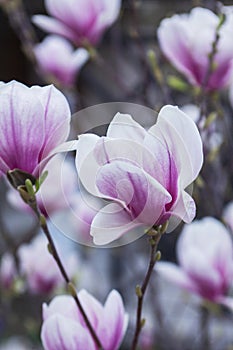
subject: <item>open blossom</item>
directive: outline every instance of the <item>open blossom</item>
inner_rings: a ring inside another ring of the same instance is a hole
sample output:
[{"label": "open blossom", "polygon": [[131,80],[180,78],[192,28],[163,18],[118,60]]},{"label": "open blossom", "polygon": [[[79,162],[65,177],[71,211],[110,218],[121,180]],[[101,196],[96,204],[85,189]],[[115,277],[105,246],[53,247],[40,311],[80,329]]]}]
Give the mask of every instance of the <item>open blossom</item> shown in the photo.
[{"label": "open blossom", "polygon": [[82,67],[86,62],[89,56],[88,52],[84,48],[80,48],[74,51],[72,45],[65,39],[56,35],[52,35],[47,37],[39,44],[34,47],[34,51],[38,64],[40,68],[46,75],[51,76],[51,78],[64,86],[71,86],[74,84],[76,76]]},{"label": "open blossom", "polygon": [[13,256],[8,253],[4,253],[1,259],[0,268],[0,286],[2,286],[7,289],[11,287],[14,280],[17,274],[15,263]]},{"label": "open blossom", "polygon": [[178,217],[186,222],[192,221],[195,215],[195,203],[185,189],[197,176],[201,168],[203,160],[202,144],[200,136],[195,123],[185,114],[176,107],[168,105],[162,108],[158,116],[157,123],[147,131],[128,115],[118,113],[113,119],[109,126],[106,137],[101,137],[91,134],[84,134],[79,137],[77,148],[76,164],[79,177],[85,188],[92,194],[98,197],[106,199],[108,204],[97,213],[91,224],[91,234],[94,238],[94,244],[106,244],[118,238],[137,227],[144,228],[162,224],[172,216]]},{"label": "open blossom", "polygon": [[41,15],[37,15],[33,16],[33,22],[46,31],[63,36],[78,45],[82,45],[88,43],[93,45],[97,44],[105,30],[114,23],[119,14],[121,4],[121,0],[75,0],[45,0],[45,4],[47,11],[52,17]]},{"label": "open blossom", "polygon": [[[25,276],[28,288],[31,292],[36,294],[41,293],[51,293],[56,288],[64,286],[64,281],[60,271],[54,259],[48,250],[46,238],[42,235],[38,235],[31,243],[22,245],[18,250],[18,253],[20,265],[20,272]],[[77,272],[77,261],[75,255],[70,254],[70,255],[64,258],[64,264],[67,269],[69,275],[74,277]]]},{"label": "open blossom", "polygon": [[[44,169],[44,170],[49,172],[45,180],[42,184],[39,190],[36,194],[37,202],[38,206],[41,211],[46,217],[65,209],[69,208],[75,192],[77,189],[77,177],[76,173],[75,168],[69,160],[65,160],[61,153],[53,157],[48,163]],[[18,192],[11,187],[10,187],[7,194],[7,198],[10,203],[16,208],[28,211],[31,211],[31,208],[22,201]]]},{"label": "open blossom", "polygon": [[[75,302],[71,296],[58,296],[53,299],[49,305],[43,304],[43,323],[41,333],[42,344],[46,350],[98,350],[82,317]],[[124,306],[120,294],[114,290],[110,293],[103,307],[92,295],[82,289],[78,294],[79,299],[93,327],[105,350],[117,350],[122,342],[128,323],[128,317],[125,313]]]},{"label": "open blossom", "polygon": [[158,37],[161,49],[170,62],[175,66],[177,70],[184,74],[191,84],[198,86],[205,84],[207,89],[211,90],[221,88],[228,84],[232,69],[233,55],[232,29],[233,23],[233,14],[228,14],[225,21],[222,25],[219,31],[220,38],[217,45],[217,52],[214,56],[214,68],[207,82],[205,81],[209,65],[209,55],[212,50],[212,45],[215,39],[216,31],[219,24],[219,17],[211,11],[205,8],[196,7],[188,14],[175,15],[162,21],[158,30]]},{"label": "open blossom", "polygon": [[68,103],[63,94],[52,85],[43,87],[35,86],[29,88],[19,82],[14,81],[0,85],[0,172],[6,173],[10,170],[19,169],[37,177],[44,166],[53,153],[55,148],[61,144],[66,140],[69,133],[70,125],[70,111]]},{"label": "open blossom", "polygon": [[211,217],[207,217],[201,220],[185,226],[178,240],[177,249],[177,256],[179,263],[179,267],[173,263],[163,262],[158,263],[156,270],[164,277],[185,289],[200,296],[205,299],[215,302],[223,303],[227,305],[229,301],[227,294],[233,280],[233,247],[231,238],[228,232],[222,223]]}]

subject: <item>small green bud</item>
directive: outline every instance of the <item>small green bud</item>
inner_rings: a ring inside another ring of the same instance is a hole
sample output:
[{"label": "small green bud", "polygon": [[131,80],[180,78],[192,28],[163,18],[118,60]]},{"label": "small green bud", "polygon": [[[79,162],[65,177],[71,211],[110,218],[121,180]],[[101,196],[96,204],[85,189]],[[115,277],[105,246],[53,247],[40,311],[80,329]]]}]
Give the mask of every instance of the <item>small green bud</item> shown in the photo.
[{"label": "small green bud", "polygon": [[172,75],[169,75],[167,79],[167,82],[170,87],[181,92],[186,92],[188,90],[189,86],[187,83],[180,78]]},{"label": "small green bud", "polygon": [[169,223],[168,219],[167,221],[160,226],[160,230],[159,230],[161,234],[164,234],[166,231],[168,227]]},{"label": "small green bud", "polygon": [[32,197],[28,192],[25,186],[18,186],[17,189],[22,199],[26,204],[30,204],[32,201]]},{"label": "small green bud", "polygon": [[36,179],[36,184],[35,182],[36,189],[36,191],[37,193],[43,183],[47,177],[48,175],[48,171],[46,171],[38,178],[40,179]]},{"label": "small green bud", "polygon": [[141,328],[143,328],[144,327],[146,323],[146,319],[144,317],[142,320],[141,318],[140,327]]},{"label": "small green bud", "polygon": [[68,290],[68,292],[69,292],[71,296],[76,297],[77,295],[76,289],[72,282],[69,282],[67,286]]},{"label": "small green bud", "polygon": [[161,260],[161,254],[162,256],[161,251],[157,251],[155,255],[155,261],[157,261]]},{"label": "small green bud", "polygon": [[39,220],[40,220],[40,224],[42,227],[46,226],[46,219],[44,215],[42,214],[41,213]]},{"label": "small green bud", "polygon": [[137,285],[135,289],[136,294],[140,299],[142,297],[142,293],[141,286],[139,285]]},{"label": "small green bud", "polygon": [[213,112],[209,114],[205,121],[204,128],[208,128],[217,118],[217,116],[218,116],[216,112]]},{"label": "small green bud", "polygon": [[34,188],[33,187],[32,183],[30,179],[26,179],[25,182],[25,186],[27,190],[27,191],[32,198],[35,196]]},{"label": "small green bud", "polygon": [[50,254],[53,255],[53,251],[52,247],[50,243],[48,243],[47,246],[47,248]]}]

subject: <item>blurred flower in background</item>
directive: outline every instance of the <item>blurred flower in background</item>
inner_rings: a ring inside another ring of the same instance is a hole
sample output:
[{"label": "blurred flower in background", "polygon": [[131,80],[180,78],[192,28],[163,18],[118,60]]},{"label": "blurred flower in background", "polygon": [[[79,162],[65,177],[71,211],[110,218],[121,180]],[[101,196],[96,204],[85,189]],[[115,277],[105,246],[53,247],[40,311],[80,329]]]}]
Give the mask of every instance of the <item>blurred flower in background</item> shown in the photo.
[{"label": "blurred flower in background", "polygon": [[[158,29],[158,37],[160,46],[164,54],[175,68],[186,76],[188,80],[192,85],[201,86],[209,90],[219,89],[225,87],[229,82],[232,70],[233,58],[233,43],[231,39],[233,22],[233,13],[227,15],[219,30],[219,39],[217,43],[217,48],[213,58],[213,67],[209,67],[210,63],[209,56],[213,49],[212,45],[216,38],[216,32],[220,22],[219,17],[213,12],[206,8],[196,7],[188,14],[174,15],[170,18],[163,19]],[[203,29],[200,32],[200,23]]]},{"label": "blurred flower in background", "polygon": [[76,77],[83,65],[85,64],[89,57],[88,51],[83,48],[80,48],[74,51],[72,45],[65,39],[56,35],[52,35],[47,37],[39,44],[34,47],[34,51],[37,61],[37,63],[41,71],[46,75],[47,79],[54,83],[65,87],[69,87],[74,85]]},{"label": "blurred flower in background", "polygon": [[[47,241],[44,235],[39,235],[30,243],[21,245],[18,250],[18,254],[20,266],[20,270],[21,274],[25,277],[27,286],[30,292],[38,294],[41,293],[49,293],[53,292],[56,288],[60,288],[64,286],[64,280],[62,276],[52,255],[48,252]],[[60,246],[58,249],[61,253],[61,255],[64,259],[63,263],[68,272],[71,277],[75,277],[78,272],[78,264],[76,254],[72,253],[74,254],[64,255]]]},{"label": "blurred flower in background", "polygon": [[201,220],[197,221],[185,226],[178,240],[177,247],[177,256],[179,263],[179,267],[173,263],[163,262],[158,263],[156,270],[161,276],[187,290],[205,299],[218,303],[230,304],[230,300],[227,296],[233,280],[233,247],[231,237],[229,233],[223,224],[217,220],[211,217],[206,217]]},{"label": "blurred flower in background", "polygon": [[57,34],[65,37],[73,42],[78,46],[92,45],[96,45],[99,41],[105,30],[115,22],[119,14],[121,6],[121,0],[45,0],[45,4],[47,11],[52,17],[41,15],[37,15],[33,16],[33,22],[41,28],[48,32]]},{"label": "blurred flower in background", "polygon": [[[69,296],[58,296],[53,299],[49,305],[43,304],[43,321],[41,333],[42,344],[46,350],[61,349],[65,350],[76,349],[95,350],[96,346],[93,341],[74,300]],[[110,293],[103,307],[91,294],[85,290],[81,290],[78,294],[80,301],[83,306],[92,325],[105,350],[117,350],[121,344],[127,328],[128,321],[128,317],[125,311],[122,299],[119,293],[114,290]]]},{"label": "blurred flower in background", "polygon": [[12,286],[17,274],[14,258],[10,253],[4,253],[1,258],[0,265],[0,286],[7,289],[11,288],[11,286]]}]

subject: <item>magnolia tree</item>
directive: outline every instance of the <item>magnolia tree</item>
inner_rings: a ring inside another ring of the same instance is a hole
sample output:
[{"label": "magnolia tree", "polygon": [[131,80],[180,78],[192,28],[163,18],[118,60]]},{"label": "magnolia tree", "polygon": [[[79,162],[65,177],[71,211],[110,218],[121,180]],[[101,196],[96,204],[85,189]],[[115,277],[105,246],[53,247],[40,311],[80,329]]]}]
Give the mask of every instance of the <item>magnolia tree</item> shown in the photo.
[{"label": "magnolia tree", "polygon": [[[46,14],[33,13],[32,17],[28,14],[26,2],[19,0],[2,0],[0,5],[21,43],[30,71],[34,70],[34,84],[16,81],[13,76],[0,84],[0,171],[1,175],[0,244],[0,348],[57,350],[178,349],[196,349],[225,349],[233,346],[232,325],[233,299],[233,247],[232,243],[233,215],[232,165],[233,99],[232,63],[233,59],[233,7],[201,0],[198,8],[192,3],[182,5],[177,14],[173,3],[167,13],[162,2],[106,0],[47,0],[43,3]],[[147,36],[145,26],[150,23],[148,32],[153,34]],[[43,35],[41,42],[36,37]]]}]

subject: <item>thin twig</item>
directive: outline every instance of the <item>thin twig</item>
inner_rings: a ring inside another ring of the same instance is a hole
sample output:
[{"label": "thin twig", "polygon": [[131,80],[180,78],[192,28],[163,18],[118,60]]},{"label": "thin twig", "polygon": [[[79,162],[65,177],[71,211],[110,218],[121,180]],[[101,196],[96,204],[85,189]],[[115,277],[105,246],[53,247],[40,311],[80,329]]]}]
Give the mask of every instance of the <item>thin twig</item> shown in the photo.
[{"label": "thin twig", "polygon": [[149,284],[150,280],[156,261],[158,261],[159,260],[161,255],[159,251],[157,253],[157,248],[162,235],[164,231],[161,230],[155,231],[152,229],[149,233],[150,235],[153,234],[150,238],[149,243],[150,241],[150,259],[146,275],[145,276],[142,286],[137,286],[136,288],[136,292],[138,299],[137,311],[136,322],[135,331],[133,340],[131,350],[136,350],[141,330],[144,325],[145,321],[142,317],[142,313],[144,298],[145,293]]},{"label": "thin twig", "polygon": [[219,23],[216,29],[215,34],[214,41],[213,39],[211,50],[208,56],[208,64],[206,72],[202,80],[200,91],[201,100],[200,103],[200,112],[199,116],[198,125],[200,125],[202,119],[207,113],[206,108],[207,110],[207,98],[208,94],[207,87],[212,74],[213,74],[214,70],[216,69],[214,60],[217,53],[217,48],[220,38],[220,30],[225,21],[225,16],[222,14],[220,18]]}]

